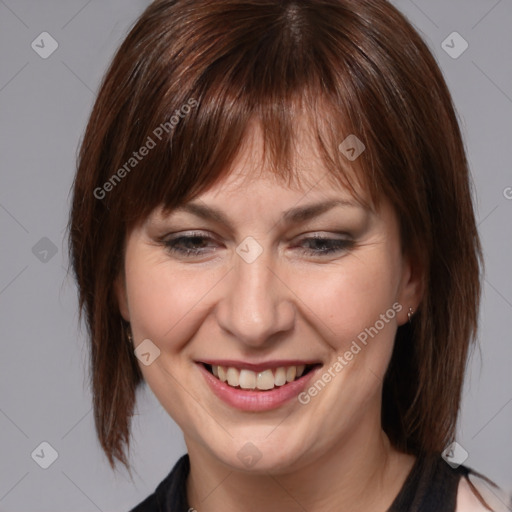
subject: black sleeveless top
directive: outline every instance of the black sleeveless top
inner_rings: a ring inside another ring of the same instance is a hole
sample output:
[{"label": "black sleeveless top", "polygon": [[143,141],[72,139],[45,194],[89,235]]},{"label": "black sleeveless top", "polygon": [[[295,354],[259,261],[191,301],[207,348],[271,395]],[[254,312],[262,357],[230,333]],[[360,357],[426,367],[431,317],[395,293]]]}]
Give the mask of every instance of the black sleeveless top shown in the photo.
[{"label": "black sleeveless top", "polygon": [[[466,477],[474,471],[462,465],[454,469],[438,455],[431,455],[417,458],[400,491],[387,512],[455,512],[458,487],[461,476]],[[186,481],[190,467],[188,454],[184,454],[178,461],[167,477],[159,484],[154,493],[129,512],[188,512],[189,508],[186,492]]]}]

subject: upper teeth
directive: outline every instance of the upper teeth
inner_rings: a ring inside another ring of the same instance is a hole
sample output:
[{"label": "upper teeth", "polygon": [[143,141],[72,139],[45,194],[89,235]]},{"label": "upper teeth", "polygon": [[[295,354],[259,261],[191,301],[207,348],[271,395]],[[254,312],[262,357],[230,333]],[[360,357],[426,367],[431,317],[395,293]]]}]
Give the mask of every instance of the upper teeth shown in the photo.
[{"label": "upper teeth", "polygon": [[276,368],[275,370],[269,369],[260,372],[256,372],[246,369],[239,370],[233,367],[227,367],[212,365],[212,371],[214,375],[222,381],[233,387],[239,386],[243,389],[249,389],[270,390],[277,386],[282,386],[288,382],[291,382],[302,375],[305,369],[305,365],[293,366]]}]

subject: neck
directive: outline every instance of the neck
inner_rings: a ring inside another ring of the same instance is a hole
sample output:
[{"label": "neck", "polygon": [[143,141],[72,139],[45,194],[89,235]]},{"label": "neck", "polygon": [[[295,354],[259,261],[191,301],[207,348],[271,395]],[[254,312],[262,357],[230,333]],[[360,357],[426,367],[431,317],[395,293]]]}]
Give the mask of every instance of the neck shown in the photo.
[{"label": "neck", "polygon": [[203,447],[186,438],[191,468],[187,483],[188,504],[199,512],[232,512],[239,511],[241,507],[248,512],[267,510],[308,511],[312,512],[372,510],[376,512],[385,512],[399,492],[414,463],[414,457],[397,452],[391,445],[387,437],[381,429],[380,420],[361,423],[335,446],[330,446],[326,452],[309,458],[307,462],[293,467],[290,471],[277,474],[254,474],[233,470],[205,451]]}]

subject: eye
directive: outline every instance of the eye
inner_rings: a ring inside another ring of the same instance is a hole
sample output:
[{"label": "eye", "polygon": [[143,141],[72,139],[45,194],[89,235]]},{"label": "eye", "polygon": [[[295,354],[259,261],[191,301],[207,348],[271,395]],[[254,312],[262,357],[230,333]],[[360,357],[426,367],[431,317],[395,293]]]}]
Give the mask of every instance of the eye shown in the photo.
[{"label": "eye", "polygon": [[306,243],[310,247],[305,249],[299,249],[304,254],[318,256],[330,255],[340,253],[349,249],[355,245],[355,241],[351,239],[336,239],[320,236],[315,236],[311,237],[307,237],[302,239],[300,243]]},{"label": "eye", "polygon": [[216,243],[214,239],[201,233],[191,233],[193,234],[178,236],[167,240],[163,240],[163,244],[169,252],[187,257],[199,256],[207,251],[203,250],[207,248],[206,244],[210,242]]},{"label": "eye", "polygon": [[[214,238],[203,233],[191,233],[187,235],[181,235],[161,241],[169,253],[191,258],[203,255],[215,249],[218,244]],[[310,256],[319,256],[332,255],[344,252],[351,248],[355,245],[355,241],[351,239],[342,239],[330,238],[322,236],[312,236],[303,238],[299,243],[297,248],[300,253]]]}]

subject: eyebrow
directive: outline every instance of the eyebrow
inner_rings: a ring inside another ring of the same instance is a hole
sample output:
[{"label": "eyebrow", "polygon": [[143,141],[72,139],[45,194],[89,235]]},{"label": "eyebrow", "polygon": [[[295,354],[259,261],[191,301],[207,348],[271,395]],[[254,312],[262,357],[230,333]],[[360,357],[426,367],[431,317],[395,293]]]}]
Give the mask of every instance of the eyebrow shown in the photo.
[{"label": "eyebrow", "polygon": [[[327,201],[314,203],[303,206],[291,208],[283,213],[282,219],[285,224],[297,224],[319,216],[337,206],[366,209],[361,205],[353,201],[338,199],[334,199]],[[189,202],[175,209],[176,212],[182,211],[189,213],[206,220],[212,220],[222,224],[233,230],[233,227],[230,221],[221,210],[215,207],[199,203]]]}]

